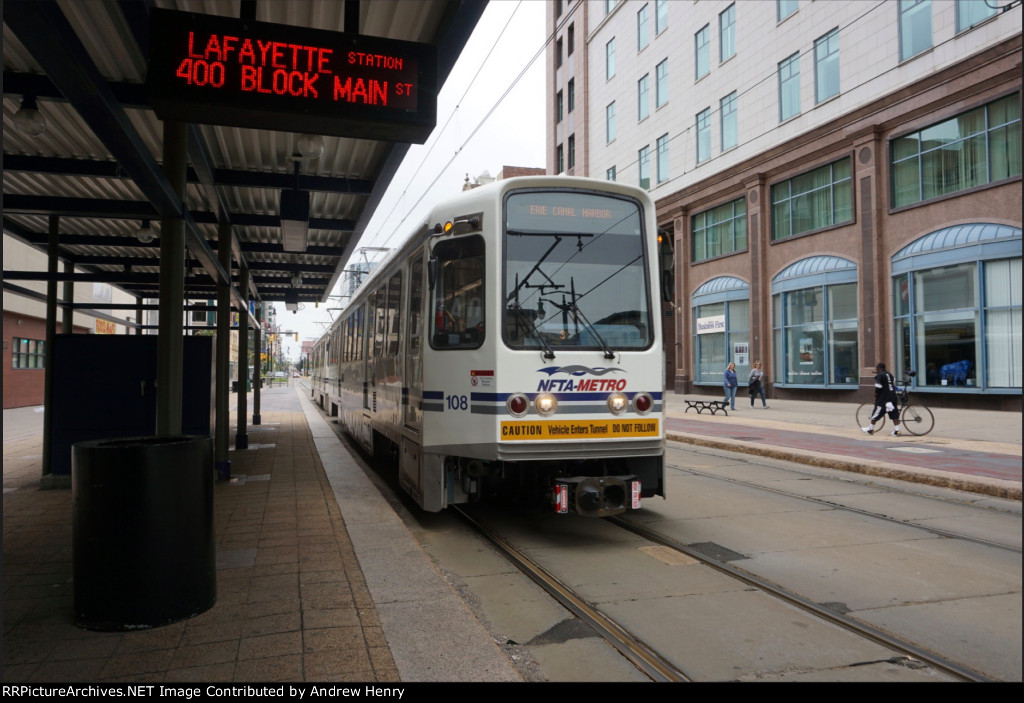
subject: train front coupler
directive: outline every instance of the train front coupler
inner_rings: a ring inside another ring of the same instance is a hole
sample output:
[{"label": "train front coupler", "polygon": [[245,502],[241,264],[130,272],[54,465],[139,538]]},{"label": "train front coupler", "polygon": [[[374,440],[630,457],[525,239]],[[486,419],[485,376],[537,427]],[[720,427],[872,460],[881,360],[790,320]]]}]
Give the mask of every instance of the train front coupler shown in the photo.
[{"label": "train front coupler", "polygon": [[640,508],[642,488],[639,477],[631,475],[594,477],[581,476],[555,479],[553,490],[553,505],[555,512],[561,514],[572,512],[588,517],[608,517],[620,514],[628,510]]}]

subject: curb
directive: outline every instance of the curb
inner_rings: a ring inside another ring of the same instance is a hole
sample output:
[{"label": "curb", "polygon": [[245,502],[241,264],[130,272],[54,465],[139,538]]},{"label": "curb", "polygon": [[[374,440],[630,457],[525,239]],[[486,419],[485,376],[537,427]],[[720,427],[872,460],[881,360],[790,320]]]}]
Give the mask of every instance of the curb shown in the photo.
[{"label": "curb", "polygon": [[828,468],[958,490],[999,498],[1018,501],[1022,501],[1022,488],[1020,484],[999,479],[971,477],[889,464],[871,460],[846,458],[824,453],[779,448],[740,440],[725,441],[698,435],[674,432],[666,432],[666,440],[684,443],[721,450],[772,458],[824,468]]}]

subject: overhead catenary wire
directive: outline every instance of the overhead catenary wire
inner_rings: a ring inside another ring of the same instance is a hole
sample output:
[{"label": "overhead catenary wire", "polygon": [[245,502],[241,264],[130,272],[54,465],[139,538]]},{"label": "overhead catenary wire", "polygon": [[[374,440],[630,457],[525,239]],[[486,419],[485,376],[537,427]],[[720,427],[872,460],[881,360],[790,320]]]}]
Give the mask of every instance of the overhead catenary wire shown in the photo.
[{"label": "overhead catenary wire", "polygon": [[[402,232],[403,225],[446,172],[450,166],[483,127],[498,108],[542,55],[555,36],[554,32],[549,35],[520,72],[456,149],[444,165],[437,169],[437,174],[426,187],[414,203],[407,209],[405,214],[396,225],[388,229],[388,233],[382,243],[386,246],[396,235]],[[416,176],[429,161],[430,155],[442,136],[446,131],[462,103],[473,88],[486,63],[500,44],[510,25],[523,4],[520,0],[492,47],[464,91],[454,110],[440,130],[434,134],[433,143],[421,160],[410,180],[414,180]],[[392,210],[373,236],[380,236],[392,214],[396,212],[397,208]],[[404,197],[406,190],[400,197]]]}]

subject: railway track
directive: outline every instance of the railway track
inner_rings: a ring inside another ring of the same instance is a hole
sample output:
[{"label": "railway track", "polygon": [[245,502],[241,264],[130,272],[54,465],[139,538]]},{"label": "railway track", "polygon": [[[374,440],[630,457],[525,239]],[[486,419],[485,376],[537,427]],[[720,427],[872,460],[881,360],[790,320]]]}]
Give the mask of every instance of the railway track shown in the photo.
[{"label": "railway track", "polygon": [[927,665],[960,681],[971,682],[989,682],[988,678],[959,664],[934,654],[914,645],[821,606],[775,584],[716,559],[710,557],[698,550],[678,542],[645,527],[637,525],[625,519],[614,517],[607,519],[618,526],[655,543],[674,550],[761,591],[857,635],[888,648],[899,654]]},{"label": "railway track", "polygon": [[486,539],[489,543],[532,580],[571,612],[592,628],[613,647],[654,682],[685,682],[691,680],[685,673],[673,665],[617,623],[603,614],[579,595],[502,537],[477,521],[465,511],[459,508],[451,508],[474,532]]},{"label": "railway track", "polygon": [[[971,669],[817,604],[795,593],[654,531],[623,518],[616,517],[605,520],[654,544],[682,554],[763,593],[894,652],[893,661],[903,658],[916,667],[927,666],[955,680],[967,682],[987,682],[991,679]],[[515,566],[571,612],[587,624],[652,681],[665,682],[685,682],[693,680],[688,674],[646,644],[637,636],[602,612],[503,537],[484,525],[462,509],[452,509],[474,532],[486,540]]]},{"label": "railway track", "polygon": [[[797,499],[810,503],[857,514],[890,523],[917,528],[939,537],[964,541],[1018,554],[1022,554],[1022,547],[940,528],[918,522],[896,518],[886,514],[846,505],[834,499],[825,499],[772,487],[757,483],[705,472],[674,464],[666,464],[667,468],[683,471],[692,475],[704,477],[738,486],[752,488],[784,497]],[[940,499],[928,497],[934,500]]]}]

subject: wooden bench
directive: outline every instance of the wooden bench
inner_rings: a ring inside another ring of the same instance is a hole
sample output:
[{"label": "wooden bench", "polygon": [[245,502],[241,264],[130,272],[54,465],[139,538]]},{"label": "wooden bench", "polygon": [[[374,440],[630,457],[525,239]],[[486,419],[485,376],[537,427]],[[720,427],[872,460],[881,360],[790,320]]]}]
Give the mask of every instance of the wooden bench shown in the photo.
[{"label": "wooden bench", "polygon": [[719,411],[728,416],[727,409],[728,405],[727,401],[719,401],[695,400],[685,399],[687,407],[684,413],[694,408],[700,415],[704,410],[708,410],[713,416]]}]

